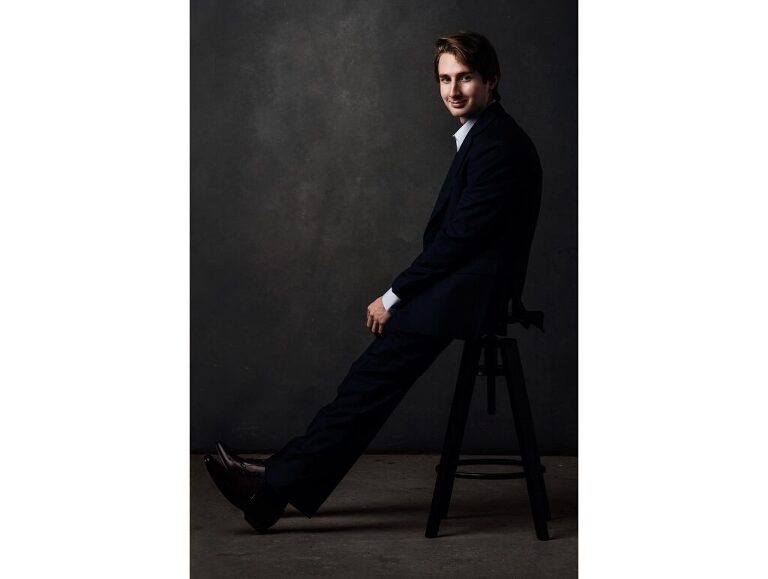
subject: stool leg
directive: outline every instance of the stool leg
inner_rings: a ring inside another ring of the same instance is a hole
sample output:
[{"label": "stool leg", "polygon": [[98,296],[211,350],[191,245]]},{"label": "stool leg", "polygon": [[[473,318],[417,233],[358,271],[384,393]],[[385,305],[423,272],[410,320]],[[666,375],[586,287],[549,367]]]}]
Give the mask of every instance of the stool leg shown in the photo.
[{"label": "stool leg", "polygon": [[455,392],[452,403],[445,437],[425,535],[429,538],[437,537],[439,529],[440,519],[444,517],[447,512],[451,497],[455,473],[458,463],[460,451],[468,414],[470,407],[474,383],[478,368],[480,353],[480,343],[476,341],[466,341],[463,349]]},{"label": "stool leg", "polygon": [[449,448],[450,475],[446,478],[439,507],[439,520],[447,517],[455,481],[455,472],[458,466],[458,461],[460,457],[462,442],[473,393],[476,378],[478,374],[478,366],[484,345],[487,349],[487,343],[481,341],[473,351],[473,346],[465,345],[466,359],[462,355],[462,362],[465,366],[463,375],[460,367],[459,375],[464,377],[463,383],[457,379],[457,391],[462,390],[457,403],[457,392],[454,396],[454,403],[457,407],[457,411],[453,417],[448,422],[454,421],[458,427],[456,434],[456,439]]},{"label": "stool leg", "polygon": [[535,434],[530,407],[524,380],[522,365],[516,339],[502,339],[502,360],[505,371],[511,406],[517,434],[537,539],[542,540],[549,540],[547,521],[550,515],[548,501]]},{"label": "stool leg", "polygon": [[495,414],[496,410],[495,382],[497,363],[497,348],[495,340],[485,344],[484,359],[485,373],[487,380],[487,412],[491,415]]}]

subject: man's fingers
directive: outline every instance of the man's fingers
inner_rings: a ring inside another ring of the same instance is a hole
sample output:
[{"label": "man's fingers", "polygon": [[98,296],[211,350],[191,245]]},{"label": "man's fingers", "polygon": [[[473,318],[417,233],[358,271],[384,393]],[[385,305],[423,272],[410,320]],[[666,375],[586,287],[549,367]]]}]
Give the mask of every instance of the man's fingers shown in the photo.
[{"label": "man's fingers", "polygon": [[384,325],[390,316],[386,309],[377,310],[381,309],[375,307],[376,301],[368,306],[367,311],[367,317],[366,326],[373,334],[382,334]]}]

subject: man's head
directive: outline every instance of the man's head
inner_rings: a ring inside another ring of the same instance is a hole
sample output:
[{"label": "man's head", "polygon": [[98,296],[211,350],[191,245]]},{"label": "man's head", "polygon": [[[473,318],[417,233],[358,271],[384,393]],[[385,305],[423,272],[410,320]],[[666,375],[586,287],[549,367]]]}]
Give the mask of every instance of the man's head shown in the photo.
[{"label": "man's head", "polygon": [[435,75],[440,87],[441,96],[450,113],[463,123],[468,119],[476,116],[493,100],[501,100],[497,87],[500,76],[499,62],[494,48],[484,36],[471,32],[460,33],[438,39],[435,45]]}]

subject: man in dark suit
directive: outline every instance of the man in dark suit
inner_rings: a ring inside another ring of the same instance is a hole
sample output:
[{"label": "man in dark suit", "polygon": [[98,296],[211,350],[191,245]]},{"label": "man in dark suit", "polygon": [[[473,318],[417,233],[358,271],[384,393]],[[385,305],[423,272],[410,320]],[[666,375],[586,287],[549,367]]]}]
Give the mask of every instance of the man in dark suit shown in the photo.
[{"label": "man in dark suit", "polygon": [[245,518],[258,532],[264,532],[278,520],[288,502],[311,518],[361,455],[408,390],[453,339],[476,339],[495,330],[505,318],[509,306],[522,311],[521,295],[541,197],[541,169],[537,153],[529,137],[501,107],[498,86],[500,71],[496,52],[486,38],[476,33],[460,33],[436,41],[435,73],[446,108],[463,124],[455,135],[457,151],[437,199],[423,237],[423,252],[393,282],[391,288],[367,307],[366,325],[376,338],[352,366],[338,388],[336,399],[319,411],[303,436],[297,437],[265,461],[242,459],[218,442],[218,457],[207,455],[204,460],[212,479],[228,500],[245,512]]}]

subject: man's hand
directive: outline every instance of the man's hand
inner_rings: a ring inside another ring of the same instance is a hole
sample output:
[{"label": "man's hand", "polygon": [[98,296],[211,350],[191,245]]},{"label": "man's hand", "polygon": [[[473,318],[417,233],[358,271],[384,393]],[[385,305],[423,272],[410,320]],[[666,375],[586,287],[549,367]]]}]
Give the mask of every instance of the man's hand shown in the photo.
[{"label": "man's hand", "polygon": [[384,326],[391,316],[391,314],[384,308],[382,297],[380,297],[367,306],[367,326],[370,331],[375,334],[381,334]]}]

